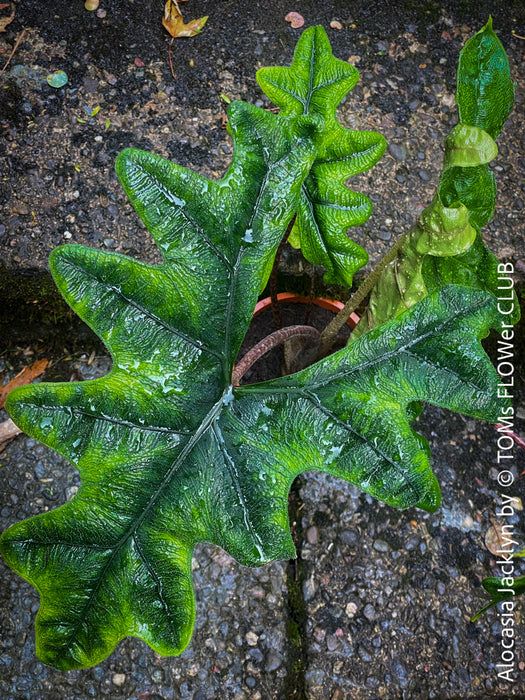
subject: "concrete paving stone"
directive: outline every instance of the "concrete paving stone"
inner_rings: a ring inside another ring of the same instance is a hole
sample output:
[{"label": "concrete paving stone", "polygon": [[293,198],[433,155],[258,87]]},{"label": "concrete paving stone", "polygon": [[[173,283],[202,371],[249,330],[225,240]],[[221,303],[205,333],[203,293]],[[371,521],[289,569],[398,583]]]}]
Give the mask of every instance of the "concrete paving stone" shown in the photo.
[{"label": "concrete paving stone", "polygon": [[[494,608],[473,624],[469,618],[487,602],[480,588],[480,578],[494,574],[494,557],[485,548],[484,537],[493,520],[500,490],[489,475],[497,445],[494,427],[428,407],[416,426],[431,442],[433,468],[442,486],[443,503],[434,515],[415,509],[400,512],[371,499],[353,486],[323,474],[309,473],[301,489],[303,533],[316,526],[320,537],[313,545],[305,536],[301,548],[306,616],[307,697],[317,700],[328,698],[448,698],[521,697],[525,691],[524,673],[516,666],[517,682],[513,685],[498,678],[496,664],[501,663],[501,623]],[[520,659],[525,652],[525,640],[521,634],[523,611],[517,613],[516,652]],[[525,466],[525,456],[517,450],[518,469]],[[525,574],[525,564],[518,564],[517,570]],[[378,540],[389,546],[377,549]],[[512,495],[520,495],[519,486]]]},{"label": "concrete paving stone", "polygon": [[[198,697],[210,700],[217,697],[258,700],[269,697],[281,697],[287,670],[288,650],[286,627],[287,623],[286,562],[275,562],[259,569],[244,568],[218,547],[202,544],[196,548],[192,566],[196,598],[196,623],[192,642],[180,657],[163,658],[139,640],[129,638],[121,642],[110,657],[93,669],[63,673],[41,663],[35,655],[34,624],[39,599],[37,592],[0,561],[1,578],[0,597],[0,697],[10,700],[101,697],[180,700]],[[0,458],[0,531],[23,519],[49,510],[63,503],[75,494],[80,483],[78,473],[69,463],[45,446],[26,436],[20,436],[5,449]],[[110,365],[108,358],[101,358],[88,367],[83,362],[75,365],[84,380],[94,378],[107,372]],[[0,411],[0,421],[6,419],[5,411]]]}]

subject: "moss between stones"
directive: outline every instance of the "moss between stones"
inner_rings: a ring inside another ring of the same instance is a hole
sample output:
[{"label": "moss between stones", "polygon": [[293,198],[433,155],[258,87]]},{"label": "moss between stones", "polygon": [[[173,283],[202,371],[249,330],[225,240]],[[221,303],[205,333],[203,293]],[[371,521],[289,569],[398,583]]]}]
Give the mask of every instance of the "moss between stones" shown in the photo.
[{"label": "moss between stones", "polygon": [[301,520],[300,510],[302,502],[299,493],[302,483],[301,476],[294,481],[291,489],[289,499],[289,516],[292,534],[297,553],[297,558],[289,561],[286,573],[288,619],[286,624],[288,643],[288,671],[284,686],[284,699],[292,698],[296,700],[307,700],[305,673],[307,666],[307,652],[306,635],[307,613],[303,592],[303,586],[305,579],[304,566],[301,557],[302,544],[304,535]]}]

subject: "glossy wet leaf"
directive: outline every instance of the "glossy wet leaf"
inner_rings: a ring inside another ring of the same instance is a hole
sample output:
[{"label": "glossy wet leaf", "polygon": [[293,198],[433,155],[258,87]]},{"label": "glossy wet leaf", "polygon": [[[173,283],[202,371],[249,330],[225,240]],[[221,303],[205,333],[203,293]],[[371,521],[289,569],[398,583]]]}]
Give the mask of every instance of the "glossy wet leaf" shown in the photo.
[{"label": "glossy wet leaf", "polygon": [[[506,52],[492,29],[492,20],[486,27],[467,43],[460,56],[458,72],[457,101],[461,122],[484,131],[494,139],[498,136],[512,108],[514,97],[514,84],[511,78]],[[454,282],[489,291],[496,297],[501,296],[500,283],[498,276],[498,260],[485,244],[479,232],[474,245],[466,252],[456,257],[442,258],[427,257],[423,263],[423,275],[429,290]],[[445,170],[441,177],[438,190],[439,195],[447,207],[460,202],[468,209],[470,222],[478,230],[487,223],[493,215],[497,191],[494,175],[485,163],[469,167],[451,167]],[[513,293],[514,311],[509,317],[513,324],[518,322],[520,315],[518,298]]]},{"label": "glossy wet leaf", "polygon": [[494,139],[500,132],[513,106],[515,86],[510,77],[509,63],[505,50],[492,28],[492,19],[489,20],[486,26],[468,41],[461,53],[459,59],[457,89],[457,100],[460,122],[483,129]]},{"label": "glossy wet leaf", "polygon": [[[133,187],[141,204],[147,201],[146,218],[166,258],[159,269],[113,254],[68,245],[54,252],[52,270],[69,303],[103,337],[115,361],[109,376],[89,382],[25,387],[14,391],[8,401],[10,413],[26,432],[56,450],[79,468],[83,482],[76,497],[64,506],[11,527],[1,538],[1,551],[10,565],[40,590],[41,606],[37,620],[37,649],[41,659],[64,670],[95,664],[107,655],[122,636],[137,635],[161,654],[179,654],[190,640],[194,616],[190,558],[196,542],[214,542],[249,567],[294,555],[287,514],[287,495],[294,477],[310,468],[340,476],[396,507],[418,506],[432,511],[439,505],[439,488],[430,468],[428,443],[409,426],[410,405],[421,400],[495,421],[502,402],[494,399],[498,380],[479,342],[496,314],[491,296],[454,287],[428,297],[402,317],[301,373],[267,383],[230,390],[228,374],[256,297],[245,284],[256,253],[242,245],[244,224],[220,242],[205,223],[224,213],[211,193],[206,210],[193,198],[182,202],[198,181],[182,178],[181,170],[139,152],[127,152],[120,160],[120,172],[127,187]],[[168,227],[154,209],[169,197],[173,221]],[[197,306],[208,313],[210,326],[203,328],[192,319]],[[199,249],[203,259],[191,272],[187,270],[192,250]],[[213,307],[206,308],[213,284]],[[258,243],[258,227],[252,227],[254,240]]]},{"label": "glossy wet leaf", "polygon": [[336,118],[336,110],[341,101],[357,82],[360,74],[353,66],[334,57],[325,30],[321,27],[312,27],[304,31],[296,48],[291,68],[275,67],[258,70],[257,79],[262,89],[280,109],[279,115],[275,115],[276,120],[292,121],[300,115],[318,114],[325,120],[325,126],[314,165],[303,186],[297,212],[297,219],[289,241],[296,247],[300,247],[307,260],[314,264],[323,265],[326,269],[325,282],[338,283],[350,287],[354,273],[368,261],[367,253],[347,236],[346,229],[364,223],[372,213],[372,204],[368,197],[344,186],[347,179],[372,167],[384,153],[386,142],[382,135],[367,131],[354,131],[343,127]]},{"label": "glossy wet leaf", "polygon": [[479,342],[498,319],[494,299],[483,291],[450,286],[429,296],[399,317],[301,373],[262,384],[231,389],[232,366],[249,324],[264,274],[303,194],[302,185],[324,145],[326,130],[322,110],[283,121],[262,110],[237,102],[229,106],[229,120],[235,145],[233,163],[218,183],[150,154],[129,149],[119,156],[116,169],[125,189],[164,257],[161,266],[149,265],[116,253],[66,245],[53,252],[50,263],[55,280],[68,303],[101,337],[114,359],[111,373],[93,381],[23,386],[10,393],[6,406],[19,427],[69,460],[80,471],[81,485],[74,499],[58,508],[10,527],[0,538],[0,549],[8,564],[36,587],[42,599],[36,625],[39,658],[64,670],[94,665],[108,655],[123,636],[139,636],[160,654],[179,654],[190,641],[195,612],[190,560],[196,543],[206,541],[218,545],[249,567],[295,555],[288,522],[287,498],[292,479],[305,470],[318,469],[346,479],[395,507],[419,506],[431,511],[439,505],[439,487],[430,467],[428,443],[410,427],[422,400],[486,420],[497,421],[503,400],[495,398],[498,378]]},{"label": "glossy wet leaf", "polygon": [[429,292],[435,291],[449,284],[454,283],[487,291],[497,297],[510,297],[501,303],[505,311],[512,308],[512,312],[501,319],[507,323],[518,324],[520,317],[520,308],[519,301],[513,289],[505,290],[498,288],[508,285],[508,275],[503,275],[498,269],[500,262],[483,241],[481,235],[478,231],[474,244],[463,254],[447,258],[428,255],[423,262],[423,274],[426,286]]},{"label": "glossy wet leaf", "polygon": [[484,29],[467,42],[460,55],[457,96],[460,121],[446,139],[443,169],[437,191],[431,204],[399,244],[396,257],[386,266],[372,292],[366,314],[353,335],[353,340],[372,328],[401,313],[424,297],[430,289],[438,289],[448,283],[464,284],[489,291],[497,297],[497,260],[483,243],[479,230],[493,215],[496,193],[494,177],[487,165],[497,155],[496,138],[512,107],[514,90],[504,49],[494,33],[491,20]]},{"label": "glossy wet leaf", "polygon": [[163,654],[179,654],[190,639],[195,612],[190,567],[193,544],[203,540],[217,542],[245,564],[257,564],[283,554],[279,541],[266,541],[263,557],[260,541],[272,527],[264,512],[249,514],[246,499],[255,500],[255,494],[243,493],[252,477],[240,480],[219,441],[215,420],[227,404],[232,365],[251,318],[265,264],[274,253],[294,210],[302,181],[313,159],[312,139],[296,138],[292,152],[278,152],[279,134],[274,134],[275,158],[270,161],[259,136],[265,112],[237,102],[228,111],[236,147],[232,165],[222,180],[214,182],[150,154],[129,150],[119,156],[116,167],[124,187],[163,253],[164,264],[156,268],[117,254],[68,245],[53,251],[50,262],[55,280],[70,305],[103,339],[114,359],[113,371],[101,380],[55,385],[43,384],[11,393],[7,404],[12,417],[29,433],[69,459],[81,472],[82,484],[77,496],[62,508],[16,526],[2,536],[2,552],[11,565],[38,587],[42,601],[37,623],[37,650],[42,660],[63,669],[95,664],[106,656],[123,635],[138,635]]},{"label": "glossy wet leaf", "polygon": [[469,249],[476,237],[476,230],[470,223],[467,208],[461,204],[451,207],[445,207],[438,196],[431,205],[424,211],[416,224],[403,238],[398,248],[396,257],[385,267],[371,293],[365,315],[352,334],[351,343],[372,328],[380,325],[402,313],[427,295],[428,291],[422,271],[425,258],[431,255],[439,257],[455,256]]}]

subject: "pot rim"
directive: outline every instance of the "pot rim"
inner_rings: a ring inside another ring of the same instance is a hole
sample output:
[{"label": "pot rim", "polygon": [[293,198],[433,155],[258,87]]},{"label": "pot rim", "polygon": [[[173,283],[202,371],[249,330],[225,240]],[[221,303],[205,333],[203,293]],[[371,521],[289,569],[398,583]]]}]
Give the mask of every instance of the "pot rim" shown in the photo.
[{"label": "pot rim", "polygon": [[[313,298],[303,296],[288,292],[282,292],[277,294],[278,303],[311,303],[322,308],[329,310],[336,314],[344,308],[344,304],[340,301],[317,297]],[[254,310],[253,317],[255,317],[271,306],[271,297],[266,297],[257,303]],[[347,325],[353,330],[359,322],[360,318],[356,313],[352,313],[347,321]]]}]

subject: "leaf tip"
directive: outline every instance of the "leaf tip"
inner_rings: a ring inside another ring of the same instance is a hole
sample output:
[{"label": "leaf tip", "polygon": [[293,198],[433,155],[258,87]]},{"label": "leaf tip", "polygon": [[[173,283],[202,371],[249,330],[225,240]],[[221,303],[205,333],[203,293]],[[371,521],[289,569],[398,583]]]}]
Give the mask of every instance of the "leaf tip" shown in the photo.
[{"label": "leaf tip", "polygon": [[439,484],[435,476],[432,473],[433,482],[426,491],[421,500],[417,504],[418,507],[430,513],[434,513],[438,509],[441,504],[441,492]]}]

